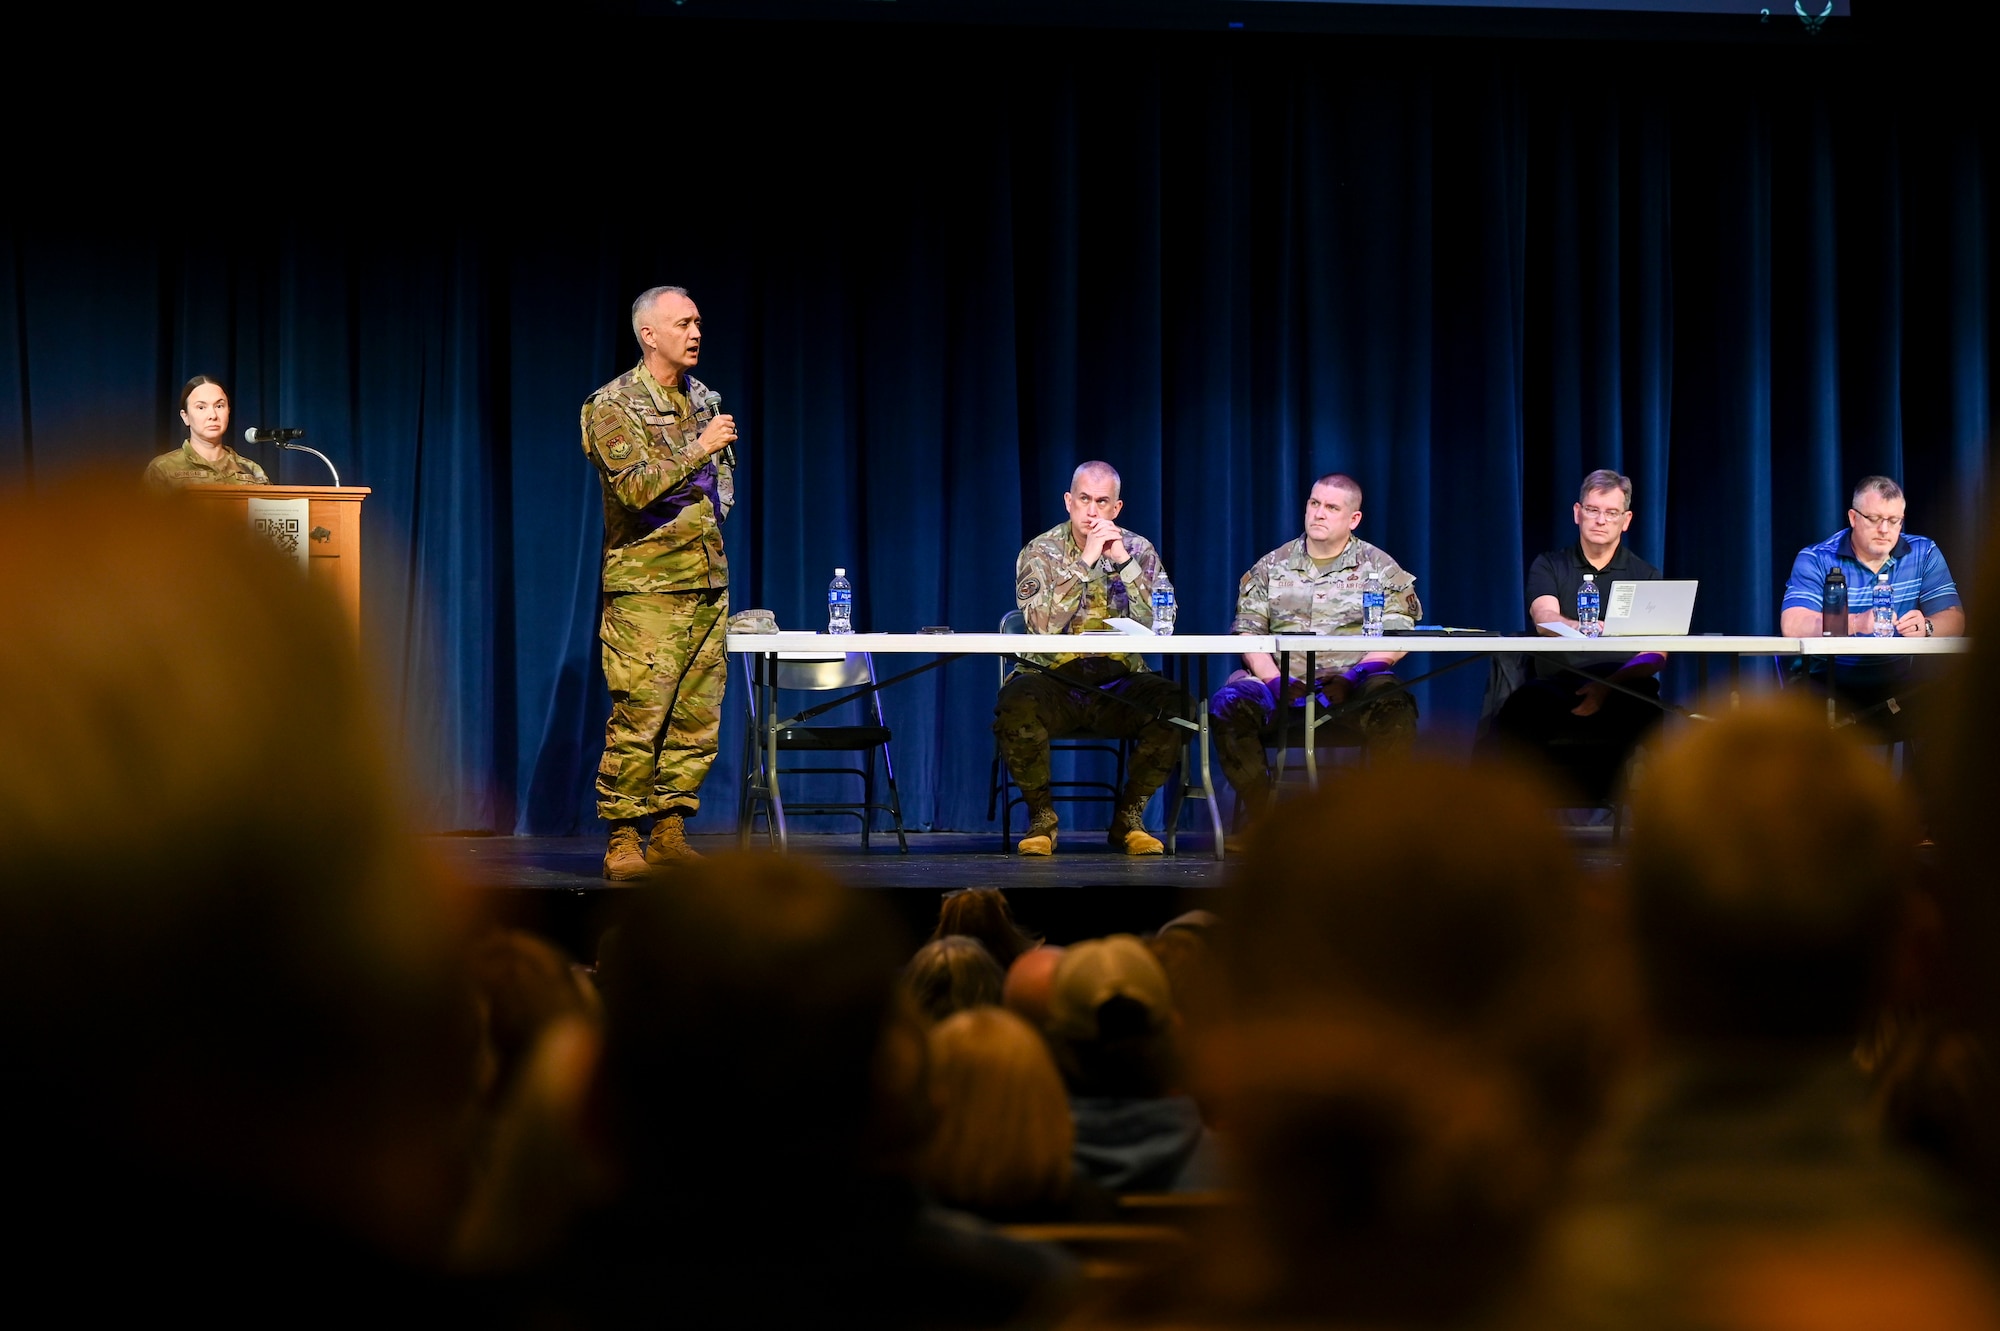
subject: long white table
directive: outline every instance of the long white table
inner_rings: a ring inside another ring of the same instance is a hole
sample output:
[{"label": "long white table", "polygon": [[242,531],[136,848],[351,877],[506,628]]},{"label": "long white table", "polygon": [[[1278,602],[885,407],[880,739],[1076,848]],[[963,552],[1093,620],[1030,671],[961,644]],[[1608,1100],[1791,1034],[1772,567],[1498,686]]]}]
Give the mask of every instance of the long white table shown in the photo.
[{"label": "long white table", "polygon": [[[979,633],[859,633],[843,635],[791,631],[772,634],[727,634],[727,652],[759,658],[752,678],[761,695],[757,713],[763,720],[757,771],[745,774],[757,798],[767,799],[779,847],[789,846],[777,776],[778,732],[789,723],[776,713],[776,662],[783,659],[822,659],[846,653],[931,656],[939,659],[899,675],[877,687],[965,656],[1015,656],[1087,649],[1102,653],[1133,652],[1173,660],[1176,675],[1185,685],[1188,666],[1195,665],[1199,679],[1192,691],[1193,718],[1174,718],[1197,752],[1179,790],[1189,796],[1197,792],[1207,805],[1216,859],[1224,858],[1224,833],[1212,776],[1207,657],[1255,652],[1277,655],[1390,651],[1417,654],[1482,655],[1496,653],[1652,652],[1725,656],[1798,656],[1948,655],[1970,650],[1969,638],[1800,638],[1767,636],[1626,637],[1586,640],[1534,635],[1489,636],[1475,633],[1420,632],[1379,637],[1201,634],[1164,636],[1115,634],[1067,635]],[[1315,701],[1308,693],[1307,722],[1310,735]],[[1313,746],[1304,749],[1309,770],[1313,764]]]}]

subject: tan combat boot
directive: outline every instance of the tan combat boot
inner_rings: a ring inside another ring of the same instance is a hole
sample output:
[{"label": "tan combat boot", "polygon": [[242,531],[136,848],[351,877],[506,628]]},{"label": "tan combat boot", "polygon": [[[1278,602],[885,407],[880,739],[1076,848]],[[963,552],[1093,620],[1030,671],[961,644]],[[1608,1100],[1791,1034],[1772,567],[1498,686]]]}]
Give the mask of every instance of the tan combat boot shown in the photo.
[{"label": "tan combat boot", "polygon": [[1023,795],[1029,811],[1029,824],[1026,832],[1016,846],[1017,853],[1026,856],[1047,856],[1053,854],[1057,837],[1058,820],[1050,792],[1045,788],[1038,791],[1024,791]]},{"label": "tan combat boot", "polygon": [[1121,806],[1114,817],[1107,838],[1112,847],[1130,856],[1162,855],[1166,849],[1162,841],[1146,832],[1142,825],[1144,801],[1134,801]]},{"label": "tan combat boot", "polygon": [[685,835],[684,816],[677,812],[657,814],[643,859],[651,866],[664,866],[703,858],[688,842]]},{"label": "tan combat boot", "polygon": [[619,820],[612,824],[608,848],[603,861],[603,877],[613,881],[630,881],[648,876],[649,867],[642,849],[636,820]]}]

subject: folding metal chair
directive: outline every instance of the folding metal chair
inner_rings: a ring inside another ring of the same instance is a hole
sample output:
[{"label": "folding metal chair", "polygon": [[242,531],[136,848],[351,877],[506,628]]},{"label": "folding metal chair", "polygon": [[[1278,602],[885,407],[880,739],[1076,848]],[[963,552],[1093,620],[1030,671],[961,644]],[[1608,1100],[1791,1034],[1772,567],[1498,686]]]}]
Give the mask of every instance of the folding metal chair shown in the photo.
[{"label": "folding metal chair", "polygon": [[[1116,774],[1112,782],[1081,780],[1051,781],[1052,799],[1072,803],[1105,802],[1115,808],[1127,778],[1130,742],[1113,737],[1085,732],[1050,739],[1050,751],[1075,753],[1096,752],[1113,756]],[[1026,802],[1014,782],[996,740],[989,790],[988,820],[998,815],[1004,849],[1012,853],[1011,813]],[[1004,634],[1028,634],[1024,616],[1018,609],[1007,612],[1000,622],[998,631]],[[999,683],[1004,686],[1011,666],[1005,658],[999,658]]]},{"label": "folding metal chair", "polygon": [[[747,844],[761,809],[770,841],[777,842],[771,795],[779,778],[800,775],[851,775],[862,780],[863,794],[860,802],[784,802],[785,815],[824,814],[855,816],[860,820],[862,847],[868,848],[874,811],[890,814],[902,854],[908,850],[890,746],[892,733],[885,721],[870,653],[850,653],[826,657],[784,653],[769,663],[776,671],[775,681],[759,681],[757,672],[768,658],[747,654],[742,657],[749,724],[745,731],[742,792],[739,813],[739,839]],[[799,718],[779,718],[777,737],[778,752],[812,754],[866,753],[866,766],[783,766],[767,772],[766,719],[760,712],[766,682],[774,684],[777,699],[788,693],[820,693],[865,688],[869,690],[857,703],[866,719],[860,725],[810,725],[795,723]],[[879,750],[887,785],[887,803],[876,801],[876,755]]]}]

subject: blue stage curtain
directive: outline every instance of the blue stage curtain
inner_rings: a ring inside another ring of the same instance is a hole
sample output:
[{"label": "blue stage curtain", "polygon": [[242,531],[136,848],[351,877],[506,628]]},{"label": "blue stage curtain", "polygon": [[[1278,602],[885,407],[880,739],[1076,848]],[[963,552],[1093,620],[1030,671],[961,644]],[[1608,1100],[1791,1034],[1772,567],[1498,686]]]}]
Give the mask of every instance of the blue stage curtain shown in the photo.
[{"label": "blue stage curtain", "polygon": [[[595,649],[600,497],[576,430],[582,397],[636,360],[626,307],[645,285],[688,285],[707,320],[701,371],[745,429],[738,508],[727,529],[734,607],[769,607],[785,627],[816,627],[833,567],[851,572],[860,628],[989,630],[1012,604],[1012,558],[1027,537],[1057,522],[1072,465],[1103,457],[1124,473],[1127,525],[1155,539],[1181,593],[1183,632],[1226,630],[1241,571],[1297,532],[1309,480],[1342,469],[1366,487],[1364,534],[1412,568],[1432,622],[1517,628],[1526,559],[1575,535],[1568,510],[1583,472],[1611,465],[1636,480],[1632,546],[1676,576],[1702,579],[1696,631],[1770,632],[1792,552],[1840,525],[1850,481],[1871,470],[1907,478],[1913,520],[1969,571],[1986,476],[1992,403],[1991,110],[1863,50],[848,27],[824,29],[810,56],[725,23],[702,29],[705,60],[755,72],[755,114],[609,119],[537,102],[476,143],[454,108],[417,109],[393,134],[464,151],[446,186],[194,229],[165,212],[78,216],[26,202],[0,221],[0,484],[107,463],[132,474],[181,437],[172,402],[186,375],[211,371],[233,390],[236,425],[303,425],[368,501],[366,634],[415,776],[419,819],[435,830],[585,832],[606,704]],[[984,828],[994,670],[981,658],[896,688],[887,699],[910,824]],[[699,831],[733,824],[742,726],[738,672]],[[1427,728],[1468,731],[1484,680],[1477,666],[1423,689]],[[375,165],[410,178],[432,164],[384,129]],[[249,451],[281,481],[321,482],[313,459]]]}]

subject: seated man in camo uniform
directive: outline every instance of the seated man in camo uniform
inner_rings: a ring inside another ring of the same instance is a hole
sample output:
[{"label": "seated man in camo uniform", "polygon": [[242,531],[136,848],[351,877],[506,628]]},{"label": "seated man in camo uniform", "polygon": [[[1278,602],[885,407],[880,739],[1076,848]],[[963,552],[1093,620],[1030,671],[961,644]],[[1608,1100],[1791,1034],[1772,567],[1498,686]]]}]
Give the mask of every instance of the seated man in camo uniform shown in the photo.
[{"label": "seated man in camo uniform", "polygon": [[[1145,804],[1173,767],[1181,730],[1162,716],[1182,713],[1184,701],[1180,688],[1150,671],[1137,653],[1066,652],[1022,657],[1055,672],[1017,667],[999,691],[994,729],[1002,754],[1029,808],[1029,828],[1016,849],[1022,855],[1048,855],[1054,852],[1058,823],[1050,787],[1049,738],[1087,731],[1137,741],[1109,833],[1110,845],[1130,855],[1161,855],[1165,846],[1141,827]],[[1119,474],[1107,463],[1095,461],[1078,466],[1064,500],[1070,519],[1030,541],[1017,558],[1017,602],[1032,634],[1075,634],[1108,628],[1107,620],[1120,616],[1151,625],[1153,584],[1164,572],[1155,548],[1146,539],[1115,524],[1122,505]]]},{"label": "seated man in camo uniform", "polygon": [[[1361,522],[1361,489],[1352,478],[1336,473],[1321,477],[1310,490],[1303,535],[1261,558],[1241,580],[1233,633],[1244,635],[1359,635],[1362,624],[1362,583],[1371,563],[1381,576],[1385,595],[1384,629],[1410,629],[1423,613],[1410,575],[1382,550],[1352,534]],[[1316,688],[1322,707],[1337,706],[1353,698],[1371,696],[1375,699],[1337,722],[1358,729],[1371,753],[1406,752],[1416,735],[1416,702],[1389,671],[1404,652],[1318,653],[1314,663],[1316,679],[1308,685],[1303,654],[1291,656],[1287,679],[1280,681],[1277,660],[1263,652],[1243,653],[1244,670],[1236,671],[1211,700],[1211,726],[1222,767],[1242,807],[1254,814],[1267,805],[1272,794],[1262,736],[1277,718],[1280,705],[1302,708],[1308,687]]]}]

